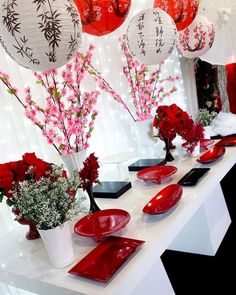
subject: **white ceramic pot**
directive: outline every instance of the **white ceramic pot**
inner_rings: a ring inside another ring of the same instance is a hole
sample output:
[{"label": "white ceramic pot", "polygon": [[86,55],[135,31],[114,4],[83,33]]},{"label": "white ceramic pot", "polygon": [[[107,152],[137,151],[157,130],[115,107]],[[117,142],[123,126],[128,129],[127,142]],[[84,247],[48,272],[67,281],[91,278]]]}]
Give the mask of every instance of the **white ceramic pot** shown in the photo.
[{"label": "white ceramic pot", "polygon": [[204,139],[210,139],[211,137],[211,126],[204,126]]},{"label": "white ceramic pot", "polygon": [[153,118],[152,118],[142,121],[136,121],[135,124],[135,131],[137,146],[137,154],[140,155],[145,155],[150,154],[150,156],[153,156],[154,151],[153,150],[155,142],[156,144],[157,139],[154,137],[152,124],[153,122]]},{"label": "white ceramic pot", "polygon": [[200,142],[199,140],[196,146],[195,145],[193,152],[191,154],[192,157],[198,157],[200,154]]},{"label": "white ceramic pot", "polygon": [[39,232],[43,242],[46,248],[51,265],[56,268],[63,268],[67,266],[73,262],[75,258],[73,249],[72,244],[71,234],[70,227],[70,223],[66,221],[61,227],[59,226],[55,228],[47,230],[42,230],[38,229]]},{"label": "white ceramic pot", "polygon": [[85,160],[87,156],[87,150],[83,150],[76,153],[74,153],[70,155],[63,154],[61,155],[60,156],[64,163],[67,169],[70,176],[72,175],[74,170],[80,171],[83,167],[83,163]]}]

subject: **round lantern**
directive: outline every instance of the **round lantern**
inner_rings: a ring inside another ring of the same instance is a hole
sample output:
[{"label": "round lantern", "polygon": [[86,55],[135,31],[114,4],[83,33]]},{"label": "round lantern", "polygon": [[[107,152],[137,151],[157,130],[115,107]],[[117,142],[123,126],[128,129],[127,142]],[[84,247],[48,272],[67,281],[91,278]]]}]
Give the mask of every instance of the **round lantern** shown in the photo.
[{"label": "round lantern", "polygon": [[126,35],[127,40],[127,44],[129,48],[131,55],[136,59],[145,64],[150,65],[158,64],[168,57],[172,52],[175,47],[176,38],[177,32],[175,24],[172,18],[164,11],[158,8],[154,9],[150,9],[139,12],[131,21],[128,27]]},{"label": "round lantern", "polygon": [[59,67],[67,63],[76,53],[80,44],[82,32],[80,16],[72,0],[50,0],[46,1],[24,0],[16,0],[12,1],[6,0],[0,0],[0,42],[8,55],[13,58],[16,62],[24,67],[34,70],[46,70]]},{"label": "round lantern", "polygon": [[191,25],[184,30],[178,33],[177,44],[178,49],[184,57],[191,58],[195,58],[200,56],[206,53],[211,47],[214,41],[215,34],[215,30],[214,26],[206,17],[201,15],[197,15],[195,19],[191,24]]},{"label": "round lantern", "polygon": [[127,16],[131,5],[131,0],[98,0],[100,1],[94,0],[74,0],[75,3],[79,11],[81,16],[82,26],[83,31],[91,35],[100,36],[111,33],[115,30],[123,23]]},{"label": "round lantern", "polygon": [[173,19],[175,21],[176,25],[178,31],[183,30],[192,23],[197,13],[199,5],[199,0],[154,0],[154,8],[158,8],[162,9],[168,13]]}]

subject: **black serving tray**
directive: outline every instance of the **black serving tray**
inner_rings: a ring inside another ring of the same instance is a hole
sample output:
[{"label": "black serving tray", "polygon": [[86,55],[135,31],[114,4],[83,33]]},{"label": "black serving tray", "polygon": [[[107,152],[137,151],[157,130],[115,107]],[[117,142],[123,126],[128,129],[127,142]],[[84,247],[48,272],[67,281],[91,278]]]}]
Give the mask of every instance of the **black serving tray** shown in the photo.
[{"label": "black serving tray", "polygon": [[155,166],[161,165],[165,165],[166,163],[167,162],[163,159],[141,159],[128,166],[128,170],[131,171],[139,171],[143,169]]},{"label": "black serving tray", "polygon": [[117,181],[102,181],[101,184],[98,184],[93,187],[93,194],[95,198],[111,198],[116,199],[118,198],[132,187],[131,184],[131,182]]},{"label": "black serving tray", "polygon": [[209,168],[192,168],[189,172],[178,181],[178,185],[179,184],[183,186],[192,186],[196,185],[200,178],[211,169]]}]

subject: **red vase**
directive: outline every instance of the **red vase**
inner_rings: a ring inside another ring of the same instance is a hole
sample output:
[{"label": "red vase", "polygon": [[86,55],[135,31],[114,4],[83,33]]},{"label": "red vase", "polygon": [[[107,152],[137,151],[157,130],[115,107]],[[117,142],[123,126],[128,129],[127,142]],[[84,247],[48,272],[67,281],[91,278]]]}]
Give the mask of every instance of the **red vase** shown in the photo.
[{"label": "red vase", "polygon": [[31,240],[37,239],[40,238],[40,235],[35,224],[31,221],[23,219],[21,219],[17,221],[19,222],[19,223],[23,225],[28,225],[29,227],[29,229],[27,233],[26,234],[26,239]]}]

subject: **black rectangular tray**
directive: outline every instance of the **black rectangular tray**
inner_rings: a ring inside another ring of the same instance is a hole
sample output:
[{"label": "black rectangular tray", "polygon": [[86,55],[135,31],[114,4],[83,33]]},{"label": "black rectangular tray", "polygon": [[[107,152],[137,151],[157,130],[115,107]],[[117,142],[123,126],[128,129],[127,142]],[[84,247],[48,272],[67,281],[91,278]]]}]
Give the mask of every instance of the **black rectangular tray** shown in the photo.
[{"label": "black rectangular tray", "polygon": [[131,182],[117,181],[102,181],[101,184],[98,184],[93,187],[93,194],[95,198],[112,198],[116,199],[118,198],[132,187],[131,184]]},{"label": "black rectangular tray", "polygon": [[192,186],[196,185],[200,178],[211,169],[209,168],[193,168],[178,181],[178,185],[179,184],[183,186]]},{"label": "black rectangular tray", "polygon": [[163,159],[139,159],[139,160],[128,166],[128,170],[131,171],[139,171],[143,169],[155,166],[161,165],[165,165],[166,163],[167,162]]}]

